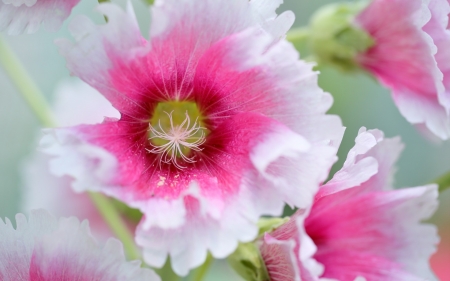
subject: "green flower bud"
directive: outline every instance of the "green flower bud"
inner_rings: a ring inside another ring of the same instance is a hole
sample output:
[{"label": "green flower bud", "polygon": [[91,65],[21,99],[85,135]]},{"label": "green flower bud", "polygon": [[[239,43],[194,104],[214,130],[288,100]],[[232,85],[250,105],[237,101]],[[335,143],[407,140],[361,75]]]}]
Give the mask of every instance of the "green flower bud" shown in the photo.
[{"label": "green flower bud", "polygon": [[356,59],[357,55],[366,51],[375,44],[374,40],[368,33],[357,26],[354,22],[355,16],[366,6],[366,2],[343,3],[340,3],[328,5],[318,10],[311,20],[308,39],[310,48],[317,61],[321,64],[328,64],[336,66],[343,70],[349,71],[358,70],[358,65]]},{"label": "green flower bud", "polygon": [[258,246],[254,243],[241,243],[233,254],[230,255],[227,259],[230,265],[244,280],[251,281],[268,281],[270,280],[263,260],[262,260]]}]

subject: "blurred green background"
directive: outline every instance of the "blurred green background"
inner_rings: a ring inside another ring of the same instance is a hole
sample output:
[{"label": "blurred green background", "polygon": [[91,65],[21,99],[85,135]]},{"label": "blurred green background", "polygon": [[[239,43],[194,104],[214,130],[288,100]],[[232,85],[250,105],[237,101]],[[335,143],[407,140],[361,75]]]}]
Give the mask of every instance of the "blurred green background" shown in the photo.
[{"label": "blurred green background", "polygon": [[[401,116],[391,100],[389,92],[369,77],[361,74],[355,75],[345,75],[332,69],[321,69],[320,85],[333,95],[335,100],[331,113],[340,115],[347,130],[339,154],[340,161],[336,164],[339,168],[348,151],[353,145],[358,129],[362,126],[382,129],[388,137],[400,135],[406,147],[399,162],[395,185],[399,187],[418,186],[429,182],[450,169],[450,142],[436,143],[426,139]],[[20,166],[25,157],[35,149],[35,140],[39,132],[39,124],[6,75],[0,67],[0,213],[0,217],[13,217],[19,210],[21,180],[20,175]],[[50,102],[56,84],[69,75],[63,58],[59,56],[53,40],[60,37],[69,37],[67,26],[69,19],[57,33],[50,33],[41,29],[37,34],[16,36],[2,35],[14,50]],[[285,0],[285,4],[278,10],[293,10],[297,17],[295,26],[305,25],[314,11],[324,4],[338,1],[320,0]],[[441,194],[440,207],[433,221],[439,225],[443,241],[442,248],[450,252],[450,191]],[[99,23],[103,23],[103,18],[93,10],[96,4],[95,0],[83,0],[74,10],[71,17],[84,13]],[[150,20],[147,7],[139,0],[133,2],[142,31],[146,37]],[[233,280],[225,268],[219,267],[216,275],[210,275],[208,280]],[[450,274],[448,266],[439,270]],[[126,1],[114,1],[124,6]],[[449,254],[445,263],[450,264]],[[445,252],[440,255],[445,258]]]}]

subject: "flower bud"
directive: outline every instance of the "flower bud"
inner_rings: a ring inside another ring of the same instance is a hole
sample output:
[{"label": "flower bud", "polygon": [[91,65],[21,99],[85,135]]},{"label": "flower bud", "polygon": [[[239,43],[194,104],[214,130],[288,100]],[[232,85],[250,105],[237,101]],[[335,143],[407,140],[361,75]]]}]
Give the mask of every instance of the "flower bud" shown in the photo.
[{"label": "flower bud", "polygon": [[343,70],[352,71],[359,69],[356,58],[359,54],[364,52],[374,45],[374,40],[366,31],[359,27],[354,21],[355,16],[365,7],[365,2],[358,2],[354,3],[341,3],[328,5],[318,10],[311,20],[310,27],[309,46],[316,60],[321,64],[330,64],[338,67]]}]

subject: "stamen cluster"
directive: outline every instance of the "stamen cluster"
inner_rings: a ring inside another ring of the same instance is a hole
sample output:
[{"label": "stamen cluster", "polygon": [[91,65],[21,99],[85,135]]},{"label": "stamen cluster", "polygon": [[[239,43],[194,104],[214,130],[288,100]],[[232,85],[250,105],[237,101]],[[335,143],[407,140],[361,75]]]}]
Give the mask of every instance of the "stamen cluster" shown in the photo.
[{"label": "stamen cluster", "polygon": [[[170,129],[166,132],[161,124],[161,120],[158,121],[158,129],[149,124],[149,131],[151,136],[149,138],[152,149],[147,149],[150,153],[159,154],[160,163],[173,164],[176,168],[181,170],[187,167],[178,161],[181,159],[186,163],[196,163],[195,154],[192,153],[192,150],[198,152],[203,150],[200,146],[206,142],[204,129],[207,129],[199,125],[198,116],[191,127],[191,121],[188,113],[186,110],[184,121],[179,125],[174,125],[172,114],[173,114],[173,110],[169,113],[165,112],[169,118],[170,122]],[[156,139],[157,138],[168,142],[161,145],[154,144],[151,140]]]}]

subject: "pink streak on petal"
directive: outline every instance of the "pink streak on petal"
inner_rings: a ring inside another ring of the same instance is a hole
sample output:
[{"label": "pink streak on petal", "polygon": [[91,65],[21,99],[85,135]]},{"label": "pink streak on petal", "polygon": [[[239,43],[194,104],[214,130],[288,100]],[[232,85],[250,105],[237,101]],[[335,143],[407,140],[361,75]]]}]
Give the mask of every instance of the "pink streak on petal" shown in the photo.
[{"label": "pink streak on petal", "polygon": [[95,264],[92,260],[85,264],[80,265],[77,257],[76,259],[76,253],[70,253],[66,254],[62,253],[53,257],[39,257],[39,254],[36,254],[36,251],[41,251],[37,248],[31,259],[29,274],[29,280],[38,281],[69,281],[74,280],[81,281],[104,280],[112,281],[115,279],[107,279],[106,274],[100,270],[94,268]]},{"label": "pink streak on petal", "polygon": [[260,247],[261,255],[263,259],[271,281],[283,281],[285,280],[300,281],[299,270],[297,267],[297,259],[295,254],[295,250],[296,246],[294,240],[278,240],[274,238],[269,234],[265,234],[263,240],[263,245]]},{"label": "pink streak on petal", "polygon": [[368,255],[363,252],[347,250],[349,251],[330,251],[322,253],[318,253],[315,257],[325,265],[325,270],[324,277],[331,277],[337,280],[344,281],[354,281],[356,277],[363,276],[368,281],[389,281],[393,280],[400,281],[423,281],[425,280],[402,270],[400,266],[391,260],[373,255]]}]

